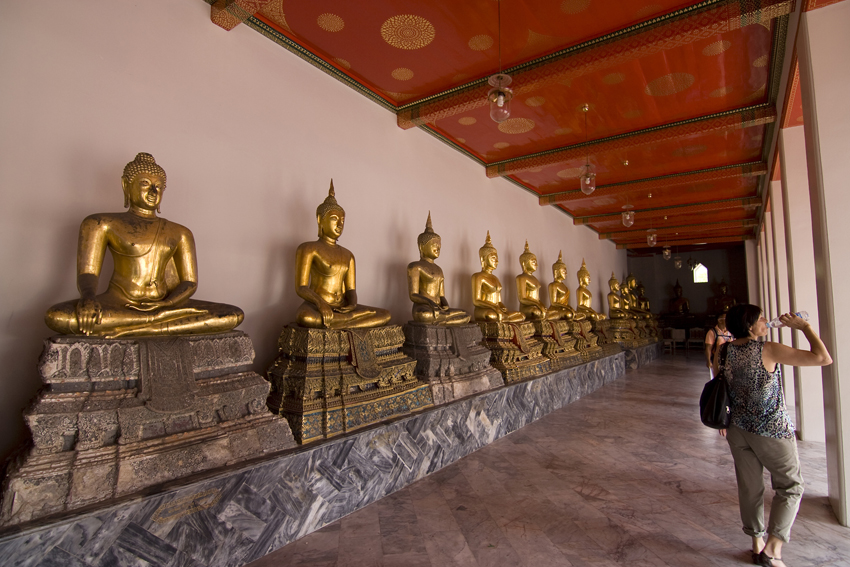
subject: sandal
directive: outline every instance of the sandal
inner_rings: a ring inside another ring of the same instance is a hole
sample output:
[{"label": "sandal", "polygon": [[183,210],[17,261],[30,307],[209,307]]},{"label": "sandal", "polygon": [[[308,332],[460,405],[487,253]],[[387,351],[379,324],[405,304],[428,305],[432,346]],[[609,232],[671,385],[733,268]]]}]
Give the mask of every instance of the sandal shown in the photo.
[{"label": "sandal", "polygon": [[759,564],[765,567],[787,567],[784,562],[781,558],[776,558],[768,556],[763,550],[758,555]]}]

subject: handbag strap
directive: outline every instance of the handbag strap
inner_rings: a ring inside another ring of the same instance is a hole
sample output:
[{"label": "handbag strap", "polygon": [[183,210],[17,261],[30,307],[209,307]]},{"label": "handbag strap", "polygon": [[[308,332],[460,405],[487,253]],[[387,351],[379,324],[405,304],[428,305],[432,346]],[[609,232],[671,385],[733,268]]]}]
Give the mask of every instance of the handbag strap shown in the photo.
[{"label": "handbag strap", "polygon": [[729,343],[724,343],[721,345],[720,356],[720,360],[718,368],[721,374],[725,371],[725,366],[728,349]]}]

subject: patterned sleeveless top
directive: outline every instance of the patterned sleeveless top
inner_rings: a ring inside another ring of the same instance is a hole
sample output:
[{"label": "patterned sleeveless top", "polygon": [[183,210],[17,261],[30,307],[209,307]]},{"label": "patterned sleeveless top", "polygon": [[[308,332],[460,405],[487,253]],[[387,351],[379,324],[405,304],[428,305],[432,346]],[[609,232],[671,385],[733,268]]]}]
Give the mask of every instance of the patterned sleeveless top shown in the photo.
[{"label": "patterned sleeveless top", "polygon": [[751,339],[744,345],[729,344],[725,365],[731,403],[731,423],[747,432],[771,438],[786,439],[794,437],[795,428],[786,411],[784,396],[780,381],[779,364],[774,372],[767,372],[762,361],[762,354],[764,343]]}]

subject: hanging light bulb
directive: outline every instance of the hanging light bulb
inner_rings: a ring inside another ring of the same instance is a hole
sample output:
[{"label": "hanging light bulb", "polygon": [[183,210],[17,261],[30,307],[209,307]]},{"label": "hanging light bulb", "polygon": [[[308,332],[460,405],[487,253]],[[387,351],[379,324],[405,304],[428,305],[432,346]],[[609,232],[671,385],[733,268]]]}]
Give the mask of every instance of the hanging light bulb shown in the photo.
[{"label": "hanging light bulb", "polygon": [[488,99],[490,106],[490,115],[491,119],[498,123],[505,122],[510,116],[510,103],[513,96],[513,91],[508,86],[512,83],[512,78],[508,74],[498,73],[489,78],[488,83],[493,87],[488,93]]},{"label": "hanging light bulb", "polygon": [[632,205],[628,204],[621,207],[625,210],[622,213],[622,222],[623,226],[627,227],[631,227],[634,223],[635,219],[635,212],[631,209],[635,208]]},{"label": "hanging light bulb", "polygon": [[682,266],[682,261],[681,257],[677,256],[674,259],[674,266],[676,269],[680,269]]},{"label": "hanging light bulb", "polygon": [[663,250],[662,257],[663,255],[664,260],[670,260],[672,256],[671,250],[670,250],[669,246],[665,246]]},{"label": "hanging light bulb", "polygon": [[[586,156],[586,164],[581,169],[580,181],[581,183],[580,188],[583,194],[588,195],[592,194],[596,187],[596,174],[595,167],[589,163],[589,152]],[[584,113],[585,129],[585,143],[587,143],[588,136],[587,123],[587,114],[590,105],[586,104],[581,108]]]},{"label": "hanging light bulb", "polygon": [[657,243],[657,237],[656,230],[651,228],[647,230],[647,243],[650,247],[654,247]]}]

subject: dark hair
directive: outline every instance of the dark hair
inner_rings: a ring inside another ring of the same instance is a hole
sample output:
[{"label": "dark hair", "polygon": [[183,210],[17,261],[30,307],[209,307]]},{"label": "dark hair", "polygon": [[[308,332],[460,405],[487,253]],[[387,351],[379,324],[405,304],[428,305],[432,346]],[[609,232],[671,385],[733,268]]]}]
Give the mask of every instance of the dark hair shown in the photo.
[{"label": "dark hair", "polygon": [[762,313],[762,309],[756,305],[748,304],[738,304],[730,307],[726,315],[726,326],[728,331],[737,339],[749,337],[750,328],[758,321]]}]

